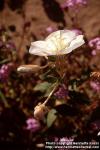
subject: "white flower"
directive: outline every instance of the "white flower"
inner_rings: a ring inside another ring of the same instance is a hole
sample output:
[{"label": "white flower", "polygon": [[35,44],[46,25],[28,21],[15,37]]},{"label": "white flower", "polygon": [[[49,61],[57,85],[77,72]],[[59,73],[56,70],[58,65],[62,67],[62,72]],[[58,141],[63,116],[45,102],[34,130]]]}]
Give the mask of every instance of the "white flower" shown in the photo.
[{"label": "white flower", "polygon": [[43,56],[58,55],[63,55],[69,53],[73,50],[79,47],[85,43],[83,37],[83,35],[77,35],[74,31],[66,30],[59,30],[57,31],[52,33],[43,41],[39,41],[33,42],[32,41],[31,46],[29,50],[29,53],[36,55]]}]

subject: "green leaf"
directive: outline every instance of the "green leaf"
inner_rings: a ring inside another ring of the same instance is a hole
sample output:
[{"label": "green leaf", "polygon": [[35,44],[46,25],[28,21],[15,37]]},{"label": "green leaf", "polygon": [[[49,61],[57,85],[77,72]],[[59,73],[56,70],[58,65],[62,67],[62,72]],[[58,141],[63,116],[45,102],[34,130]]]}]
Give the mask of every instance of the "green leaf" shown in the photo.
[{"label": "green leaf", "polygon": [[54,109],[51,109],[48,114],[47,117],[47,126],[50,127],[51,127],[55,120],[56,120],[57,117],[56,113],[58,112]]},{"label": "green leaf", "polygon": [[44,97],[48,97],[51,92],[55,86],[55,84],[51,84],[49,87],[49,89],[48,87],[45,93]]},{"label": "green leaf", "polygon": [[10,61],[10,59],[5,59],[1,61],[0,60],[0,64],[2,64],[6,63]]},{"label": "green leaf", "polygon": [[47,82],[43,82],[38,84],[34,87],[34,91],[37,91],[46,92],[46,91],[51,85],[52,84]]}]

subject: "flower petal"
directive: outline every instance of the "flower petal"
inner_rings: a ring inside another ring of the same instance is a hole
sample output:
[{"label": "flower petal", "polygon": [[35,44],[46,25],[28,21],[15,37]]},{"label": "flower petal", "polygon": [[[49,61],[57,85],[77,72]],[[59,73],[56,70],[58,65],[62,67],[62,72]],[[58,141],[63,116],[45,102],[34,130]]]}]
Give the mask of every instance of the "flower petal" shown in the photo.
[{"label": "flower petal", "polygon": [[85,42],[83,38],[83,35],[79,35],[76,37],[77,38],[73,40],[70,44],[68,48],[66,46],[65,50],[62,50],[62,54],[65,54],[70,53],[70,52],[84,44]]},{"label": "flower petal", "polygon": [[45,42],[47,43],[48,55],[56,55],[58,47],[58,45],[57,41],[54,37],[51,39],[49,39]]},{"label": "flower petal", "polygon": [[30,48],[29,51],[32,54],[42,56],[57,55],[63,55],[69,53],[73,50],[79,47],[84,44],[84,42],[83,35],[77,35],[76,32],[68,30],[61,30],[54,32],[49,35],[45,40],[46,41],[37,41],[32,43]]},{"label": "flower petal", "polygon": [[61,45],[60,48],[61,46],[60,51],[62,51],[64,49],[68,48],[70,44],[76,37],[76,33],[72,31],[68,30],[61,30],[60,44]]},{"label": "flower petal", "polygon": [[46,36],[48,37],[44,40],[47,40],[53,37],[59,38],[60,36],[60,31],[62,30],[59,30],[54,32],[50,34],[48,35],[50,36]]},{"label": "flower petal", "polygon": [[66,42],[70,43],[76,36],[76,33],[74,31],[66,30],[61,30],[61,39],[66,40]]},{"label": "flower petal", "polygon": [[61,51],[67,47],[68,47],[72,40],[76,38],[76,33],[72,31],[68,30],[60,30],[55,32],[54,32],[49,35],[46,39],[45,41],[48,43],[47,46],[49,50],[50,52],[51,50],[51,55],[60,55],[60,51]]},{"label": "flower petal", "polygon": [[76,33],[74,31],[68,30],[59,30],[57,31],[56,31],[52,33],[48,36],[47,36],[46,40],[51,38],[54,37],[59,38],[63,36],[65,36],[71,40],[74,39],[72,38],[76,36]]},{"label": "flower petal", "polygon": [[44,41],[35,41],[37,42],[33,42],[32,41],[31,46],[29,50],[29,53],[36,55],[43,56],[47,56],[48,55],[48,51],[46,42]]}]

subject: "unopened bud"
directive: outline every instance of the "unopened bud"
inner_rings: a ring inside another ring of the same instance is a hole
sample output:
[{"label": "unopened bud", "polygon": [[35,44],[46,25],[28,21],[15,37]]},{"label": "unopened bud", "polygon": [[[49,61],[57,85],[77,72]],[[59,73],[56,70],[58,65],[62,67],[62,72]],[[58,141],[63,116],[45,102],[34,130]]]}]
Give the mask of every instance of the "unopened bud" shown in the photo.
[{"label": "unopened bud", "polygon": [[36,72],[40,70],[41,69],[43,68],[37,65],[23,65],[17,68],[18,73],[19,72],[23,72],[21,73],[27,72],[25,73],[30,72]]},{"label": "unopened bud", "polygon": [[41,104],[37,105],[34,109],[34,117],[39,120],[43,120],[45,116],[48,111],[48,107],[43,104]]}]

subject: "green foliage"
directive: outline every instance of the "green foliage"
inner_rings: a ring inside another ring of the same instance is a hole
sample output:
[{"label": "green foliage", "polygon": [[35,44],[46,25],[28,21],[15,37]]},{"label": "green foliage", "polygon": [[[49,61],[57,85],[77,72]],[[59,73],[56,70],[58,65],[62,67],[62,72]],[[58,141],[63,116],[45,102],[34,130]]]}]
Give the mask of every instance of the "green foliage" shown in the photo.
[{"label": "green foliage", "polygon": [[50,127],[51,127],[55,120],[56,120],[57,117],[56,113],[58,112],[54,109],[51,109],[48,114],[47,117],[47,126]]},{"label": "green foliage", "polygon": [[47,90],[52,84],[48,82],[43,82],[38,84],[34,87],[34,91],[46,92]]},{"label": "green foliage", "polygon": [[35,91],[39,91],[43,93],[44,93],[44,97],[47,97],[53,89],[55,85],[56,82],[52,83],[50,83],[45,81],[41,83],[40,83],[35,86],[33,90]]},{"label": "green foliage", "polygon": [[0,98],[4,104],[5,107],[9,107],[9,105],[3,93],[2,92],[1,90],[0,93]]}]

